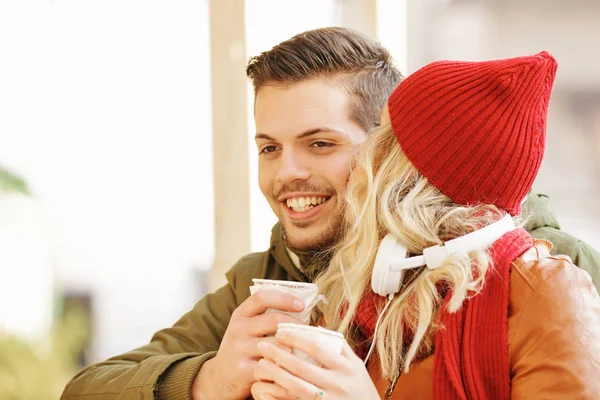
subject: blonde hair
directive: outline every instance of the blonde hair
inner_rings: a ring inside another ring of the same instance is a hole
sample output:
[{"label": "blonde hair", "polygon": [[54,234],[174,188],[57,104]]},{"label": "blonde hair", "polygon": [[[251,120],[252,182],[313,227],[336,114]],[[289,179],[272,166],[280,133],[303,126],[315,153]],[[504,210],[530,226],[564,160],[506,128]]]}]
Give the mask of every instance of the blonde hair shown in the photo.
[{"label": "blonde hair", "polygon": [[[329,267],[316,281],[330,303],[320,307],[328,327],[343,333],[355,348],[362,343],[357,343],[356,327],[352,324],[359,303],[366,291],[370,289],[371,274],[379,243],[389,232],[413,254],[422,254],[423,249],[471,232],[503,217],[506,213],[493,205],[461,206],[453,202],[424,177],[411,163],[399,147],[389,122],[373,131],[361,149],[347,189],[346,230],[345,238],[338,246]],[[406,276],[401,288],[381,321],[374,340],[382,374],[386,378],[394,377],[402,370],[407,371],[417,356],[431,354],[435,330],[440,328],[436,319],[443,300],[438,289],[439,284],[452,291],[447,310],[452,313],[458,311],[464,301],[482,290],[485,275],[491,263],[487,249],[464,255],[453,255],[440,267],[434,270],[422,268]],[[412,341],[406,350],[404,346],[406,331],[411,333]]]}]

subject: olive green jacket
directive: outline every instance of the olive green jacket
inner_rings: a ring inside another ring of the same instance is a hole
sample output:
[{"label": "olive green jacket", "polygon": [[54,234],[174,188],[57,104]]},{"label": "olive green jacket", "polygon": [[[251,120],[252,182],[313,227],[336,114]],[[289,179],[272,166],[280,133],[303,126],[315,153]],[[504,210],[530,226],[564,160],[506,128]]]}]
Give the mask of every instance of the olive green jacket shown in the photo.
[{"label": "olive green jacket", "polygon": [[[150,343],[137,349],[86,368],[77,374],[66,387],[61,400],[98,400],[167,399],[171,400],[190,399],[191,385],[202,364],[215,355],[234,309],[248,297],[252,278],[304,281],[308,280],[293,264],[282,241],[282,232],[278,223],[272,230],[271,246],[266,252],[250,254],[244,257],[226,274],[228,283],[217,291],[205,296],[173,326],[156,333]],[[529,197],[525,208],[533,213],[529,221],[529,229],[534,237],[548,239],[554,243],[554,252],[569,255],[575,263],[591,274],[597,287],[600,283],[600,255],[583,242],[561,232],[550,207],[546,196],[532,193]]]}]

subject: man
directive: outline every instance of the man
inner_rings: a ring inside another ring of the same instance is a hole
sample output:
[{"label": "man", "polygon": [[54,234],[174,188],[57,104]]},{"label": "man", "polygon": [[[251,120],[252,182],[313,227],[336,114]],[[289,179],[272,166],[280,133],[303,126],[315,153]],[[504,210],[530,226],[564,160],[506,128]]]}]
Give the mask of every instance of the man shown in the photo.
[{"label": "man", "polygon": [[329,249],[338,241],[343,224],[345,187],[352,165],[353,156],[369,131],[375,127],[389,95],[403,77],[393,65],[389,53],[376,42],[354,31],[341,28],[328,28],[302,33],[249,60],[247,71],[255,90],[256,145],[259,152],[259,185],[280,221],[272,230],[271,246],[267,251],[244,256],[227,274],[228,284],[202,299],[172,327],[156,333],[148,345],[84,369],[66,387],[62,399],[239,399],[248,398],[253,380],[253,370],[259,358],[258,342],[273,339],[264,336],[275,333],[278,322],[300,322],[282,313],[263,314],[267,308],[296,312],[305,306],[292,296],[272,291],[261,291],[249,297],[252,277],[309,282],[327,263]]}]

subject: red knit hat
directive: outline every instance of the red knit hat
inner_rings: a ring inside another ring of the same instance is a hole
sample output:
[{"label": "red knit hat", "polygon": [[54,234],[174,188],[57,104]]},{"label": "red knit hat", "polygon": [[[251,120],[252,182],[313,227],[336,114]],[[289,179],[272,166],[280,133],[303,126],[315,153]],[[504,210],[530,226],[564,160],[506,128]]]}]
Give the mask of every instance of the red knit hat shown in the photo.
[{"label": "red knit hat", "polygon": [[509,59],[479,62],[440,61],[429,64],[407,77],[390,96],[388,106],[393,129],[402,150],[419,171],[434,185],[455,202],[462,205],[493,204],[513,215],[520,213],[522,201],[531,188],[540,166],[545,146],[546,125],[548,106],[557,66],[555,59],[545,51],[536,55]]}]

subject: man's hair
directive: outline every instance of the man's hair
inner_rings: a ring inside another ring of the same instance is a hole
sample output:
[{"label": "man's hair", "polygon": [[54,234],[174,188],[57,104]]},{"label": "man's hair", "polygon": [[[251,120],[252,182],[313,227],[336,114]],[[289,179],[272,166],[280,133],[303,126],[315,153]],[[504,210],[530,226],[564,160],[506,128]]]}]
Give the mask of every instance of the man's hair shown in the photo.
[{"label": "man's hair", "polygon": [[329,27],[301,33],[250,59],[246,71],[253,85],[255,96],[261,87],[291,84],[315,78],[329,78],[341,84],[351,96],[350,117],[368,132],[379,124],[379,115],[389,96],[403,78],[399,70],[395,67],[388,51],[376,41],[357,31],[345,28]]}]

